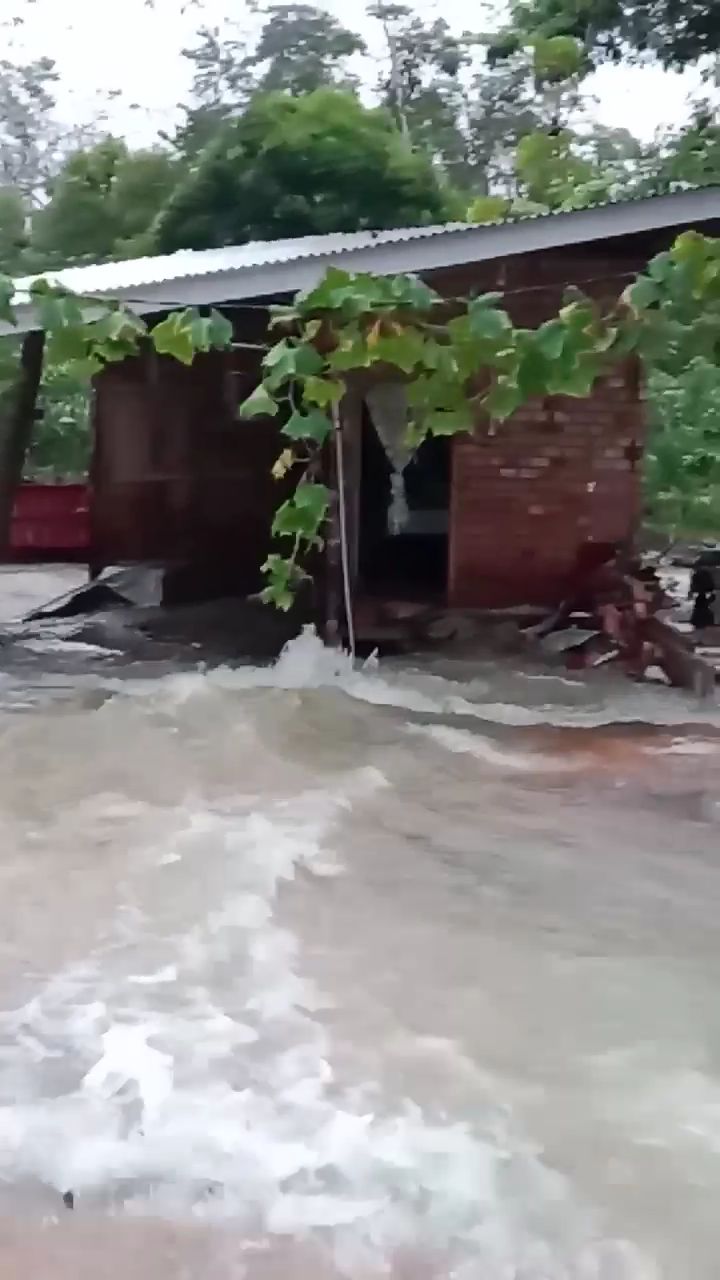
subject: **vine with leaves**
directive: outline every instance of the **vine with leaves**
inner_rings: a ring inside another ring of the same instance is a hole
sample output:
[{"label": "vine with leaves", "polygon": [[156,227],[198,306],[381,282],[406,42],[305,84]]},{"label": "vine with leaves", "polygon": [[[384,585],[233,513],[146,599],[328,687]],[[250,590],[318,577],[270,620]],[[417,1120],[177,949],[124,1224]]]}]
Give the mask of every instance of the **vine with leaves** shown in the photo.
[{"label": "vine with leaves", "polygon": [[353,375],[377,365],[407,381],[409,442],[416,448],[428,435],[452,435],[476,430],[483,422],[491,432],[525,402],[537,396],[589,396],[597,380],[633,353],[648,367],[675,374],[697,356],[720,364],[720,242],[690,231],[679,237],[672,249],[655,257],[644,274],[625,289],[615,306],[607,310],[573,288],[556,315],[535,329],[514,326],[498,292],[449,302],[413,276],[353,275],[331,268],[318,286],[298,296],[291,307],[275,308],[271,324],[281,335],[264,357],[261,382],[239,409],[240,417],[284,417],[281,433],[286,440],[273,469],[278,479],[297,469],[299,480],[294,493],[277,510],[272,532],[285,549],[270,556],[264,567],[268,579],[263,598],[286,610],[306,575],[302,560],[321,544],[331,496],[327,487],[313,478],[315,464],[333,430],[333,417]]},{"label": "vine with leaves", "polygon": [[[271,530],[280,548],[266,560],[264,600],[288,610],[306,574],[306,557],[322,546],[331,493],[317,477],[325,448],[338,421],[340,406],[354,375],[376,368],[407,382],[409,442],[417,448],[427,436],[474,432],[482,423],[490,432],[534,396],[589,396],[597,380],[630,355],[638,356],[647,370],[675,375],[697,358],[720,368],[720,241],[687,231],[624,290],[614,307],[604,308],[577,290],[570,290],[557,314],[534,330],[514,325],[498,293],[448,301],[415,276],[352,275],[331,267],[317,287],[298,295],[293,305],[272,308],[271,331],[278,339],[264,351],[261,382],[239,408],[240,418],[279,418],[283,444],[272,470],[276,479],[298,477],[294,492],[279,505]],[[189,365],[198,353],[233,347],[233,324],[216,309],[205,315],[193,308],[171,312],[151,327],[121,304],[81,298],[41,279],[31,287],[31,301],[47,337],[47,357],[92,378],[107,364],[135,356],[148,347]],[[13,281],[0,278],[0,317],[9,327],[15,322]]]}]

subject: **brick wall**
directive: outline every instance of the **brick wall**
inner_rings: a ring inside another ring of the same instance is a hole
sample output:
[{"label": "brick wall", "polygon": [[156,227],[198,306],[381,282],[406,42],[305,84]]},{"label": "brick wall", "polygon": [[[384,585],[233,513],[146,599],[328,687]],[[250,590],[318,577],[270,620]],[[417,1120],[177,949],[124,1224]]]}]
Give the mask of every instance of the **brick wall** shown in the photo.
[{"label": "brick wall", "polygon": [[[454,441],[449,561],[449,602],[456,607],[503,607],[526,603],[558,603],[572,582],[578,562],[591,557],[598,544],[617,542],[631,537],[640,516],[644,411],[634,362],[599,384],[589,399],[553,397],[528,403],[489,437],[487,423],[478,426],[477,436]],[[455,268],[435,275],[431,281],[442,294],[460,296],[494,288],[505,292],[504,301],[515,323],[532,329],[558,312],[567,285],[576,285],[602,305],[612,305],[620,292],[663,244],[633,237]]]},{"label": "brick wall", "polygon": [[635,367],[630,365],[603,381],[588,400],[553,397],[528,403],[491,436],[485,428],[474,437],[459,438],[454,444],[450,542],[449,600],[456,607],[501,607],[524,603],[554,603],[564,596],[578,565],[598,544],[618,542],[631,536],[640,514],[643,413]]}]

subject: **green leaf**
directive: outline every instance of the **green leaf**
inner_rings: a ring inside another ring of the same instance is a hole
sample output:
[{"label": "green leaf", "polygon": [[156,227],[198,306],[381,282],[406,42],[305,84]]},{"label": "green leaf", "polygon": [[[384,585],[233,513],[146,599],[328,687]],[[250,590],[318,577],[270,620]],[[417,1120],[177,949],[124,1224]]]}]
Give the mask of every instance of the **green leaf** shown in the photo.
[{"label": "green leaf", "polygon": [[297,375],[304,377],[318,374],[324,368],[324,360],[315,347],[308,343],[300,343],[294,348],[295,356],[295,369]]},{"label": "green leaf", "polygon": [[407,308],[420,311],[428,311],[441,301],[439,294],[427,285],[424,281],[414,274],[401,274],[387,279],[390,297],[401,308]]},{"label": "green leaf", "polygon": [[566,370],[558,370],[549,389],[551,394],[555,394],[583,398],[590,394],[601,370],[597,361],[591,358],[583,360],[581,357],[574,365]]},{"label": "green leaf", "polygon": [[471,300],[468,306],[468,313],[469,330],[473,338],[487,340],[497,340],[504,336],[512,327],[511,322],[507,313],[488,303],[485,298]]},{"label": "green leaf", "polygon": [[282,434],[293,440],[309,439],[319,444],[323,443],[332,429],[332,424],[329,418],[318,409],[312,409],[306,413],[295,410],[282,428]]},{"label": "green leaf", "polygon": [[69,295],[58,292],[54,292],[49,289],[39,293],[36,297],[36,302],[40,324],[48,333],[70,325],[81,325],[83,321],[82,310],[77,300]]},{"label": "green leaf", "polygon": [[367,343],[373,362],[387,363],[396,367],[406,373],[411,373],[419,365],[423,363],[426,343],[423,337],[416,329],[409,328],[400,333],[381,335],[373,344]]},{"label": "green leaf", "polygon": [[61,364],[82,360],[87,357],[90,344],[90,338],[88,329],[82,326],[73,328],[69,327],[60,329],[53,332],[48,336],[46,358],[49,364]]},{"label": "green leaf", "polygon": [[529,342],[520,350],[520,358],[516,376],[517,384],[523,400],[537,396],[547,395],[548,381],[551,376],[552,366],[536,343]]},{"label": "green leaf", "polygon": [[9,277],[4,275],[0,275],[0,320],[12,325],[16,323],[12,305],[15,289],[13,280]]},{"label": "green leaf", "polygon": [[563,352],[566,334],[565,328],[561,322],[554,320],[544,323],[536,332],[536,344],[539,351],[549,360],[557,360]]},{"label": "green leaf", "polygon": [[515,380],[501,375],[496,381],[482,403],[492,420],[503,421],[512,415],[523,401],[522,391]]},{"label": "green leaf", "polygon": [[469,404],[461,408],[444,411],[440,410],[432,412],[423,419],[423,432],[438,436],[453,436],[460,433],[473,431],[476,424],[471,406]]},{"label": "green leaf", "polygon": [[311,376],[320,372],[324,366],[323,359],[314,347],[306,343],[294,343],[284,338],[266,354],[263,361],[266,385],[272,390],[276,390],[284,384],[298,376]]},{"label": "green leaf", "polygon": [[629,303],[635,310],[643,310],[655,305],[661,300],[661,290],[659,284],[648,276],[640,276],[636,282],[626,292],[626,296]]},{"label": "green leaf", "polygon": [[271,554],[262,566],[262,571],[268,580],[268,584],[261,593],[261,598],[264,603],[272,604],[283,611],[288,611],[294,602],[295,592],[300,583],[308,577],[301,568],[291,559],[287,559],[277,554]]},{"label": "green leaf", "polygon": [[[300,293],[296,298],[296,307],[303,313],[321,310],[331,310],[340,308],[349,300],[363,301],[354,285],[354,278],[349,272],[330,266],[321,282],[311,290]],[[362,308],[358,307],[358,315]]]},{"label": "green leaf", "polygon": [[307,481],[298,487],[295,496],[295,504],[307,511],[315,513],[319,519],[326,514],[330,496],[330,491],[327,486],[321,483]]},{"label": "green leaf", "polygon": [[305,482],[299,486],[294,495],[280,506],[276,513],[272,528],[273,536],[298,538],[311,545],[317,545],[319,529],[327,514],[329,499],[329,491],[324,485],[311,482]]},{"label": "green leaf", "polygon": [[193,362],[196,350],[193,334],[191,316],[186,313],[172,313],[152,329],[149,335],[158,354],[170,355],[181,363],[190,366]]},{"label": "green leaf", "polygon": [[241,420],[260,416],[275,417],[279,411],[279,406],[262,383],[238,406],[237,415]]},{"label": "green leaf", "polygon": [[344,384],[338,380],[319,377],[312,375],[306,378],[303,387],[303,400],[307,403],[316,405],[320,407],[327,407],[333,404],[337,404],[343,397],[345,390]]},{"label": "green leaf", "polygon": [[330,353],[327,360],[329,368],[338,372],[348,372],[356,369],[367,368],[373,364],[373,357],[367,344],[358,336],[351,342],[343,343]]}]

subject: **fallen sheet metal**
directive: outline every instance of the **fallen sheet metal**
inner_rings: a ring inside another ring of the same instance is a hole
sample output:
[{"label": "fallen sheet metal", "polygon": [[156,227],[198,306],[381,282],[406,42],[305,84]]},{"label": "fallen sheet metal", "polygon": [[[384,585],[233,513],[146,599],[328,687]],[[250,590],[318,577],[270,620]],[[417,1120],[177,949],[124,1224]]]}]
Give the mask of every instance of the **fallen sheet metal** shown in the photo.
[{"label": "fallen sheet metal", "polygon": [[142,565],[120,568],[108,568],[93,580],[70,591],[26,615],[25,621],[33,621],[94,613],[115,608],[133,606],[142,608],[159,606],[162,602],[164,571],[161,567]]}]

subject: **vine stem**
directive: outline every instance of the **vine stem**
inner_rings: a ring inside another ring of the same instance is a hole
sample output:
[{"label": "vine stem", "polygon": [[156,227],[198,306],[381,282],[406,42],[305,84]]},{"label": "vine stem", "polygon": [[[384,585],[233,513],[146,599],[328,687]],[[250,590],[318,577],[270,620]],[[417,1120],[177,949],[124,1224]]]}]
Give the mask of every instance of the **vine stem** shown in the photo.
[{"label": "vine stem", "polygon": [[334,403],[332,409],[332,419],[336,458],[336,469],[338,500],[340,541],[344,604],[348,631],[348,646],[353,661],[356,656],[356,645],[350,575],[349,554],[347,530],[347,516],[342,422],[338,404]]}]

